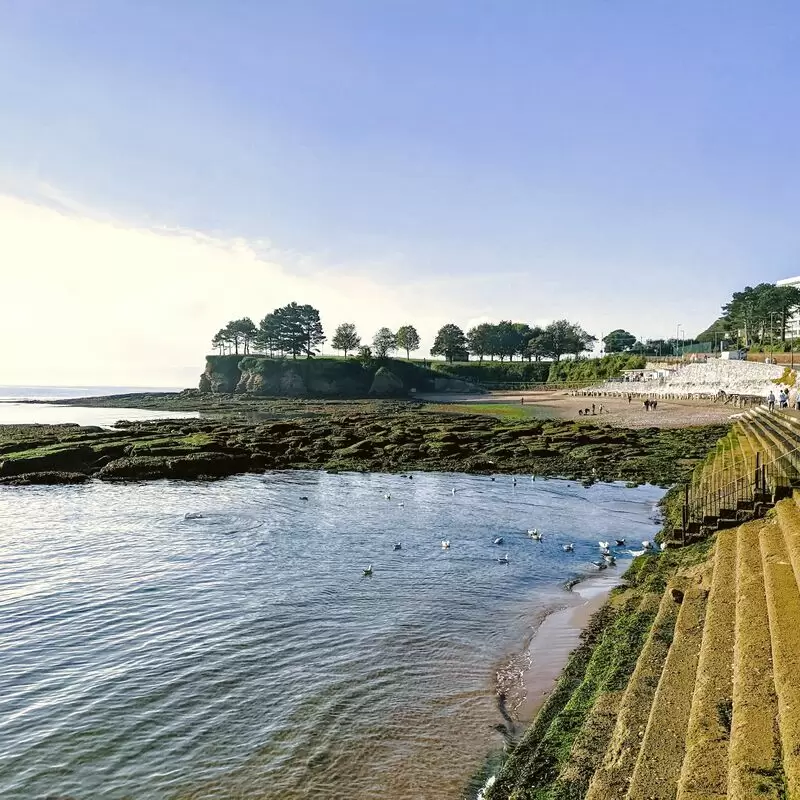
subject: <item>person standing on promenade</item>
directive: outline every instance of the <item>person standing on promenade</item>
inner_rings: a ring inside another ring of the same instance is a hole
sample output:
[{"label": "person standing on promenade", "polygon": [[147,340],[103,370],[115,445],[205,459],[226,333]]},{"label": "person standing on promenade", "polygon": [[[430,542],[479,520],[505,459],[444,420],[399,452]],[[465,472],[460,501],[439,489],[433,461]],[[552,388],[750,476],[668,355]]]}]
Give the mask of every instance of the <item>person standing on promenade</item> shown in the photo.
[{"label": "person standing on promenade", "polygon": [[774,411],[775,403],[775,395],[771,389],[767,398],[768,408],[769,411]]}]

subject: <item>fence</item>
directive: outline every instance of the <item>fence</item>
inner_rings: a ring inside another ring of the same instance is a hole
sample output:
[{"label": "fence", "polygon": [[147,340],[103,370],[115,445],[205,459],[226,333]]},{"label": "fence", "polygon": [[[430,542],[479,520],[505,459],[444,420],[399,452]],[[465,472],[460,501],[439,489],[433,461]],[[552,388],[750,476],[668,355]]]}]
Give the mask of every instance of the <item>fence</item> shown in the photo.
[{"label": "fence", "polygon": [[687,482],[684,491],[684,501],[682,511],[682,531],[684,535],[694,526],[713,524],[722,518],[737,520],[737,512],[754,510],[755,503],[769,501],[783,492],[787,494],[800,482],[800,447],[790,451],[782,451],[777,447],[767,449],[768,461],[761,452],[755,453],[755,462],[747,467],[745,474],[730,481],[720,480],[716,472],[712,478],[712,487],[696,493]]}]

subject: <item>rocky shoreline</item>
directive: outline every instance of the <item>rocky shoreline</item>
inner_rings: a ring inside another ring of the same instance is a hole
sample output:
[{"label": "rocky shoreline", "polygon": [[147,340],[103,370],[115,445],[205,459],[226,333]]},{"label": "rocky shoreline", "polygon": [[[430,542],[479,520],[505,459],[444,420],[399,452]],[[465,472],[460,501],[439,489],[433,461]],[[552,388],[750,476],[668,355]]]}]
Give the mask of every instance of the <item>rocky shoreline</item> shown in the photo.
[{"label": "rocky shoreline", "polygon": [[[264,404],[255,407],[245,401],[216,407],[219,412],[207,418],[120,423],[112,429],[66,425],[0,426],[0,485],[78,483],[94,478],[103,480],[210,479],[236,474],[277,469],[312,469],[385,472],[430,471],[537,475],[543,477],[563,477],[585,482],[618,480],[669,486],[686,475],[728,429],[718,425],[677,430],[649,428],[628,430],[582,422],[554,420],[504,420],[477,414],[447,413],[411,402]],[[188,411],[193,404],[185,397],[160,398],[160,407],[180,405]],[[254,416],[268,419],[247,421]]]}]

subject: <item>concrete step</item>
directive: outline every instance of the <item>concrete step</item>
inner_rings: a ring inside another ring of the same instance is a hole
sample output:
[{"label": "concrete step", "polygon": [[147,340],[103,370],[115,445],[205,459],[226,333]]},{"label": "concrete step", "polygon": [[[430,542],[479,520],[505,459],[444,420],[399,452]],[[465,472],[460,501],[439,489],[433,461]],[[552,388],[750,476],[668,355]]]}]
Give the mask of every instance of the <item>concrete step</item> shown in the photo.
[{"label": "concrete step", "polygon": [[618,711],[613,733],[602,762],[595,772],[584,800],[608,800],[625,796],[634,769],[656,691],[673,636],[674,627],[680,607],[674,600],[668,587],[662,596],[654,623],[627,686]]},{"label": "concrete step", "polygon": [[718,535],[715,547],[713,579],[707,607],[695,687],[693,695],[686,742],[686,750],[678,785],[677,800],[724,800],[727,796],[727,784],[729,737],[729,710],[732,706],[734,637],[735,633],[737,531],[724,531]]},{"label": "concrete step", "polygon": [[757,797],[766,800],[781,800],[780,790],[764,777],[773,773],[780,761],[780,745],[775,721],[779,714],[772,673],[772,652],[759,537],[766,523],[761,520],[742,525],[737,532],[736,591],[736,610],[733,664],[733,701],[728,765],[728,797],[732,800],[752,800]]},{"label": "concrete step", "polygon": [[765,525],[760,538],[773,658],[775,688],[778,700],[779,725],[783,754],[783,770],[785,774],[789,797],[800,797],[800,682],[797,677],[800,673],[800,592],[794,570],[787,550],[783,532],[779,524],[771,523]]},{"label": "concrete step", "polygon": [[677,782],[680,775],[685,753],[686,737],[703,631],[705,614],[712,570],[706,566],[688,579],[675,628],[675,633],[656,692],[639,754],[626,800],[674,800]]}]

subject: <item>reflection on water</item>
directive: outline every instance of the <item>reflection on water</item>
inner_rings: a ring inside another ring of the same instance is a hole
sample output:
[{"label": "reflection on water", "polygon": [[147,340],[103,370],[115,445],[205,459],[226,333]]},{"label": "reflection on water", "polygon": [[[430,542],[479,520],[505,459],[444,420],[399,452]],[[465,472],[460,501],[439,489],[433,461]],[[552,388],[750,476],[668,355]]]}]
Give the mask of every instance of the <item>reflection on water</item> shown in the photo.
[{"label": "reflection on water", "polygon": [[[662,491],[524,480],[420,473],[412,477],[295,472],[237,477],[205,485],[168,482],[107,486],[4,488],[0,497],[0,797],[25,798],[61,794],[76,798],[282,798],[456,798],[488,751],[502,746],[495,675],[511,654],[521,651],[543,609],[560,604],[562,582],[589,569],[600,538],[649,538],[656,529],[647,518]],[[544,542],[531,542],[525,531],[534,526],[544,531]],[[563,541],[576,541],[573,555],[560,550]],[[371,562],[373,578],[361,574]],[[510,564],[496,562],[506,552]]]},{"label": "reflection on water", "polygon": [[0,401],[0,425],[46,424],[51,425],[70,423],[88,426],[110,427],[121,420],[138,421],[178,418],[199,418],[198,412],[183,412],[128,408],[100,408],[90,407],[49,405],[34,403],[20,403]]}]

